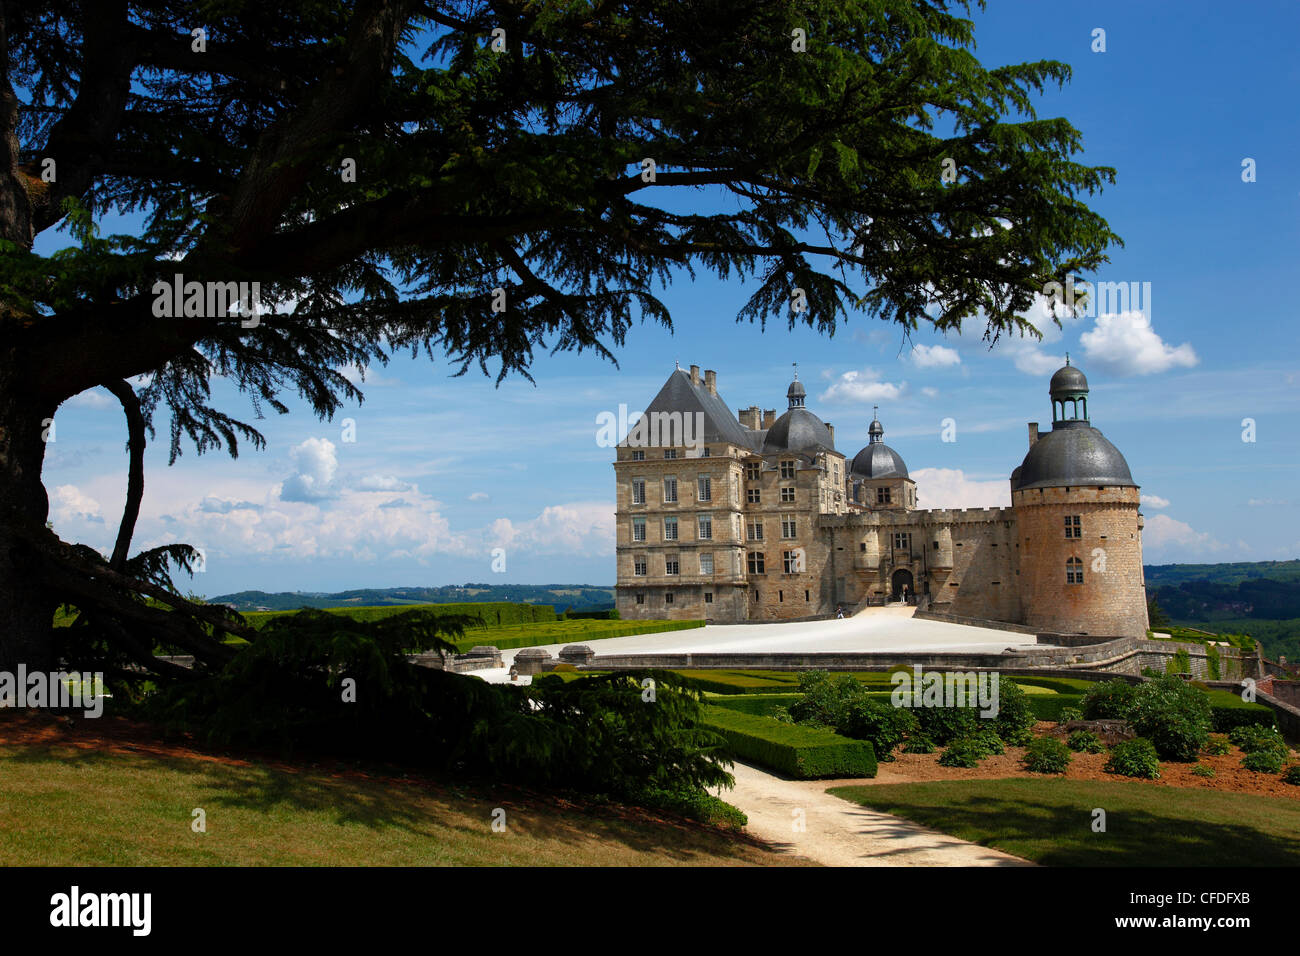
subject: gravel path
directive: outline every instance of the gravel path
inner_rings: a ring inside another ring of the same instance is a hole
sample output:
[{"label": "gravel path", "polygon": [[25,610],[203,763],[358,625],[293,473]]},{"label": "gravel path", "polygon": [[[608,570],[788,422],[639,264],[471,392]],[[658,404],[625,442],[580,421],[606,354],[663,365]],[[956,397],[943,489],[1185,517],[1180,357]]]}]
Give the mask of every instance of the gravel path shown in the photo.
[{"label": "gravel path", "polygon": [[[863,807],[825,793],[828,787],[863,781],[802,781],[786,780],[737,762],[732,771],[736,781],[735,789],[718,793],[749,816],[748,832],[772,844],[776,850],[800,855],[829,866],[1025,866],[1033,865],[1019,858],[924,828],[918,824]],[[804,833],[795,831],[796,811],[803,811]]]}]

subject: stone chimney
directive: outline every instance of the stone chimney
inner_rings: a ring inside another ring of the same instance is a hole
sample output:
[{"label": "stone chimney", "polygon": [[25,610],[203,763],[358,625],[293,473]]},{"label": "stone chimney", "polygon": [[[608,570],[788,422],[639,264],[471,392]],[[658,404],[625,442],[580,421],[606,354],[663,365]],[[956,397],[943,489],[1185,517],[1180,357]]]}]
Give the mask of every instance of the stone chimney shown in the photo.
[{"label": "stone chimney", "polygon": [[834,425],[827,421],[826,426],[830,434],[832,445],[834,445]]},{"label": "stone chimney", "polygon": [[716,373],[714,370],[705,370],[704,375],[704,379],[706,387],[710,395],[717,396]]},{"label": "stone chimney", "polygon": [[759,429],[760,413],[758,406],[749,406],[749,408],[738,410],[738,419],[743,426],[755,430]]},{"label": "stone chimney", "polygon": [[700,386],[700,366],[693,364],[690,367],[690,381],[693,386]]},{"label": "stone chimney", "polygon": [[1032,448],[1038,439],[1038,422],[1030,422],[1028,425],[1029,447]]},{"label": "stone chimney", "polygon": [[765,410],[764,409],[761,428],[768,429],[772,427],[775,421],[776,415],[775,410]]}]

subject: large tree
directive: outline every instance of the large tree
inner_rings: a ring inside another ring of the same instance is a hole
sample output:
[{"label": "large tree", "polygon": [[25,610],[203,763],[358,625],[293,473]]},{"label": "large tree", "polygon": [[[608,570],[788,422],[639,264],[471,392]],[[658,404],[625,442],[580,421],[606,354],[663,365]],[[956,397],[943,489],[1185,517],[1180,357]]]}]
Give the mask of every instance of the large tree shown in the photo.
[{"label": "large tree", "polygon": [[[500,376],[527,374],[535,349],[590,350],[610,358],[635,320],[671,321],[656,294],[671,278],[703,272],[758,280],[738,320],[788,319],[831,334],[842,317],[859,311],[902,326],[950,328],[976,316],[991,334],[1037,332],[1022,316],[1046,286],[1097,268],[1117,236],[1082,200],[1113,179],[1113,170],[1076,163],[1082,135],[1063,118],[1037,118],[1034,97],[1070,74],[1056,61],[985,67],[976,57],[967,4],[920,0],[358,0],[260,4],[237,0],[0,0],[0,621],[0,668],[48,665],[56,652],[51,616],[62,601],[81,609],[81,649],[108,644],[148,665],[155,641],[218,664],[227,652],[209,638],[212,627],[240,630],[239,620],[187,603],[168,590],[167,561],[186,558],[184,550],[128,555],[143,480],[139,455],[157,412],[170,416],[171,454],[261,442],[255,429],[212,405],[208,387],[216,375],[237,383],[259,411],[294,389],[322,416],[361,396],[338,369],[408,349]],[[111,559],[60,541],[47,528],[43,435],[60,402],[102,384],[124,404],[130,453],[128,508]],[[261,317],[210,309],[161,316],[154,284],[180,273],[186,282],[260,283]],[[126,212],[134,235],[101,235],[99,226],[109,211]],[[36,255],[36,237],[63,228],[63,251]]]}]

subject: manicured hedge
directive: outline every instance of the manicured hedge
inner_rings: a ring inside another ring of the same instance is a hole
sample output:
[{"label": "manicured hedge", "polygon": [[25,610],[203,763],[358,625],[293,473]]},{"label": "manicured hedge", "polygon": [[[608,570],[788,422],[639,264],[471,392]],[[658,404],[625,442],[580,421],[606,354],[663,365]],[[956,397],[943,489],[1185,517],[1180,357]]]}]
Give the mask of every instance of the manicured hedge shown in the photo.
[{"label": "manicured hedge", "polygon": [[1239,695],[1228,690],[1209,690],[1213,725],[1213,730],[1222,734],[1240,726],[1255,726],[1276,727],[1276,719],[1272,709],[1261,703],[1243,701]]},{"label": "manicured hedge", "polygon": [[1028,706],[1038,720],[1055,722],[1060,720],[1061,710],[1071,707],[1082,710],[1083,694],[1055,694],[1053,695],[1027,695]]},{"label": "manicured hedge", "polygon": [[717,706],[704,706],[703,725],[724,737],[733,756],[787,776],[802,779],[845,777],[875,777],[877,770],[876,758],[870,743],[842,737],[830,731],[779,722],[770,718],[756,716]]},{"label": "manicured hedge", "polygon": [[579,644],[608,638],[665,632],[703,627],[705,622],[701,620],[660,621],[606,620],[577,620],[468,630],[463,638],[452,641],[462,653],[477,645],[490,645],[502,650],[556,644]]},{"label": "manicured hedge", "polygon": [[795,693],[778,694],[774,693],[720,696],[712,699],[711,703],[717,706],[743,713],[757,716],[770,717],[776,708],[781,707],[787,708],[800,699],[802,695]]}]

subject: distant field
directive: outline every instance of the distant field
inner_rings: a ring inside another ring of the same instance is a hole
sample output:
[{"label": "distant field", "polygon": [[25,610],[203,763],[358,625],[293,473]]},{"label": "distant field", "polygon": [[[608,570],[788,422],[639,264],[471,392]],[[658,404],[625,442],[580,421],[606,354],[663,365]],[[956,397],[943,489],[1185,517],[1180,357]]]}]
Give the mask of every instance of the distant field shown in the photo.
[{"label": "distant field", "polygon": [[[1300,801],[1266,796],[1162,787],[1156,796],[1151,785],[1135,782],[1013,778],[831,788],[829,793],[865,806],[909,819],[945,833],[1049,866],[1300,866]],[[1093,832],[1093,808],[1105,809],[1106,832]]]}]

